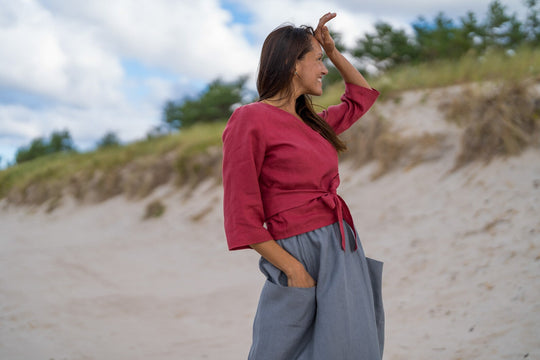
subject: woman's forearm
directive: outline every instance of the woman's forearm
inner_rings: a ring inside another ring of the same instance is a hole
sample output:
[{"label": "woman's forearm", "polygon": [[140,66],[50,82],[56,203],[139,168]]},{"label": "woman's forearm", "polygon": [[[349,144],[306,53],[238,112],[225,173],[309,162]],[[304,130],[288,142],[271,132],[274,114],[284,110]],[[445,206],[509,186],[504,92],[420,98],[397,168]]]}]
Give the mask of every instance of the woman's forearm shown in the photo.
[{"label": "woman's forearm", "polygon": [[292,273],[299,270],[297,269],[304,266],[300,262],[273,240],[264,242],[250,245],[257,252],[264,258],[288,276]]},{"label": "woman's forearm", "polygon": [[371,88],[369,84],[358,70],[336,49],[329,54],[327,53],[328,58],[331,60],[334,65],[338,70],[346,83],[350,83],[364,87]]}]

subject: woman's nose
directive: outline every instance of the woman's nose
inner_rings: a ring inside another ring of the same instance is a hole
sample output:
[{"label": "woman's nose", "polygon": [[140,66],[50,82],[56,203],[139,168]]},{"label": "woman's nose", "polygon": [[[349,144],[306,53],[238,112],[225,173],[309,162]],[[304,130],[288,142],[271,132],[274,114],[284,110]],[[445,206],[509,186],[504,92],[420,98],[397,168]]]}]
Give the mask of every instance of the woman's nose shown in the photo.
[{"label": "woman's nose", "polygon": [[328,70],[324,64],[323,62],[322,67],[323,67],[322,71],[323,75],[326,75],[328,72]]}]

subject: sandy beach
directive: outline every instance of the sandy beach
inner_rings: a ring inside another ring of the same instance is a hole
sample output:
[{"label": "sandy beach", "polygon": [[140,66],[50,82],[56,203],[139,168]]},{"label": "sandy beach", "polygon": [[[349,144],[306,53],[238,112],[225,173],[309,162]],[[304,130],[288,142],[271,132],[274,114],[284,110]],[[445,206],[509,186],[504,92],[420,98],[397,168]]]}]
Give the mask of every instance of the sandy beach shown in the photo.
[{"label": "sandy beach", "polygon": [[[0,360],[172,359],[245,359],[250,346],[252,321],[264,279],[258,270],[258,256],[252,251],[227,252],[222,220],[222,188],[209,180],[191,191],[163,185],[143,200],[131,201],[119,196],[99,204],[78,204],[68,198],[50,214],[43,208],[18,207],[0,201]],[[340,193],[350,206],[366,255],[384,262],[383,298],[386,312],[386,338],[384,359],[396,360],[451,359],[540,359],[540,148],[530,149],[517,157],[495,159],[488,164],[474,163],[450,173],[458,146],[457,130],[443,121],[440,114],[428,103],[413,116],[400,115],[396,126],[404,132],[429,130],[449,134],[450,149],[436,159],[410,168],[399,168],[372,182],[375,163],[357,169],[348,161],[342,162]],[[146,205],[157,198],[167,206],[161,218],[143,220]],[[379,110],[390,118],[397,118],[398,107],[389,106]],[[411,93],[400,106],[416,103],[423,94]]]}]

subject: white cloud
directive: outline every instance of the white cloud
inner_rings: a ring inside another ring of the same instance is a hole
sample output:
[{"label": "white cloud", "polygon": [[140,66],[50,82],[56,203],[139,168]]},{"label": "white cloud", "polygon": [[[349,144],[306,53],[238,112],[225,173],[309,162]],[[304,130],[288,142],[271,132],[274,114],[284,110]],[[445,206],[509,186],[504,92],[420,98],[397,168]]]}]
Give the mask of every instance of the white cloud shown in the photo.
[{"label": "white cloud", "polygon": [[153,66],[158,66],[180,73],[188,73],[194,77],[210,80],[218,76],[233,78],[249,69],[253,69],[258,55],[243,36],[241,27],[228,25],[232,19],[231,15],[220,7],[219,2],[215,0],[183,1],[155,0],[151,2],[143,0],[101,0],[74,2],[67,6],[61,0],[47,2],[55,12],[93,27],[102,41],[114,52],[125,57],[133,57]]},{"label": "white cloud", "polygon": [[0,47],[2,51],[0,58],[0,84],[4,87],[10,87],[39,95],[52,100],[79,106],[117,102],[123,97],[117,89],[122,80],[123,72],[117,58],[112,54],[105,52],[89,30],[74,23],[58,20],[48,11],[33,1],[6,1],[0,6],[9,8],[9,21],[5,21],[0,28]]}]

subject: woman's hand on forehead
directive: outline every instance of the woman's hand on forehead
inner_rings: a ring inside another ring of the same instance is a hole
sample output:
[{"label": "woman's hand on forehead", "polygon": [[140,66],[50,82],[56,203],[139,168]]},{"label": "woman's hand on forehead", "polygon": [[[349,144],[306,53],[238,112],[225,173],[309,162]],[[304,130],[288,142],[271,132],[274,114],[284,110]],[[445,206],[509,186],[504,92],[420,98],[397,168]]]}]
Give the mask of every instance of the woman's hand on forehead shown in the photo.
[{"label": "woman's hand on forehead", "polygon": [[327,27],[325,24],[329,21],[337,16],[337,14],[329,12],[321,17],[318,24],[317,28],[315,29],[314,36],[324,49],[327,55],[335,50],[335,45],[334,41],[331,36]]}]

